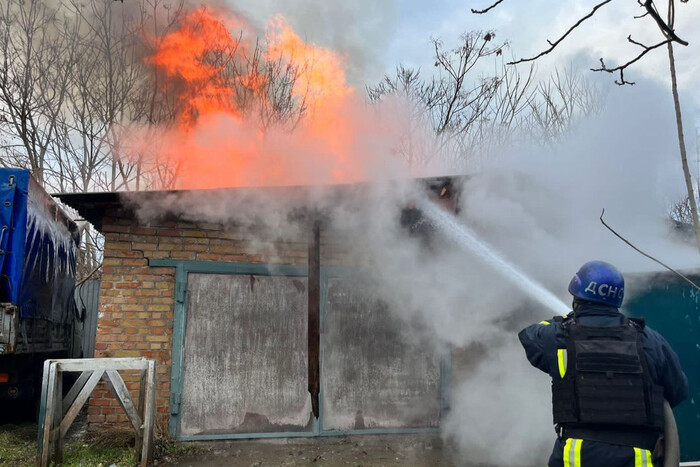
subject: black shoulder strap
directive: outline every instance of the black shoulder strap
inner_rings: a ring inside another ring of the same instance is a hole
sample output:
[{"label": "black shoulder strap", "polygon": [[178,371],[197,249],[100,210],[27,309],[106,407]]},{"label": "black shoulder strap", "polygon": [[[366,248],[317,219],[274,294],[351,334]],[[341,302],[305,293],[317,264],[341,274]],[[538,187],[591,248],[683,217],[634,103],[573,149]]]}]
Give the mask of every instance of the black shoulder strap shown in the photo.
[{"label": "black shoulder strap", "polygon": [[575,319],[574,314],[575,313],[571,312],[565,316],[559,315],[556,316],[552,318],[552,321],[557,323],[559,324],[566,330],[570,325],[575,323]]},{"label": "black shoulder strap", "polygon": [[637,330],[641,331],[645,329],[646,323],[645,318],[628,318],[628,319],[632,326],[636,328]]}]

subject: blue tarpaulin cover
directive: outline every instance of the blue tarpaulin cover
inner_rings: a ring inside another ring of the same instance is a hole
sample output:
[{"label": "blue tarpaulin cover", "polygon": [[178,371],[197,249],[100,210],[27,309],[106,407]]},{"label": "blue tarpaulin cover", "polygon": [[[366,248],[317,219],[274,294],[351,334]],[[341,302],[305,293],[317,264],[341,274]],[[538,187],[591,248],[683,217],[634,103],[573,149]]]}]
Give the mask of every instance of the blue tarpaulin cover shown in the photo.
[{"label": "blue tarpaulin cover", "polygon": [[56,322],[65,321],[75,284],[75,262],[78,238],[57,205],[30,176],[29,171],[21,169],[0,168],[0,302],[14,303],[20,308],[20,318],[38,318]]}]

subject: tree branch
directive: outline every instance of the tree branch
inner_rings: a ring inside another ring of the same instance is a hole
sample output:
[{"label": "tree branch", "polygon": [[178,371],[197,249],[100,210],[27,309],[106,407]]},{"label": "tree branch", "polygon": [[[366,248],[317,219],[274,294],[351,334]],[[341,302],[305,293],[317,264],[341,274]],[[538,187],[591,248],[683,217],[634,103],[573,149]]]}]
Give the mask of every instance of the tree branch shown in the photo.
[{"label": "tree branch", "polygon": [[623,237],[608,225],[603,219],[605,209],[603,209],[600,218],[601,223],[610,231],[616,236],[639,253],[648,258],[659,264],[665,268],[672,272],[684,280],[700,292],[700,286],[699,286],[682,274],[657,259],[646,253],[641,250],[634,245]]},{"label": "tree branch", "polygon": [[495,8],[505,0],[497,0],[497,1],[485,9],[481,10],[473,9],[472,7],[471,12],[474,14],[484,14],[491,10]]},{"label": "tree branch", "polygon": [[632,39],[630,34],[627,39],[630,43],[637,45],[644,49],[648,49],[648,46]]},{"label": "tree branch", "polygon": [[620,72],[620,81],[616,80],[615,83],[619,85],[623,85],[627,84],[634,85],[634,82],[626,81],[624,78],[624,70],[631,65],[638,61],[649,52],[673,41],[671,38],[651,46],[646,46],[628,38],[631,42],[644,48],[642,52],[634,58],[619,66],[612,68],[608,68],[605,64],[602,58],[600,59],[601,67],[599,68],[592,68],[589,70],[596,72],[604,72],[611,73]]},{"label": "tree branch", "polygon": [[676,35],[672,27],[663,20],[658,13],[655,8],[652,0],[646,0],[643,5],[649,15],[654,19],[658,26],[667,38],[682,45],[687,46],[689,45],[687,41],[683,40]]},{"label": "tree branch", "polygon": [[510,62],[507,64],[512,65],[527,62],[534,61],[543,56],[550,53],[552,51],[572,32],[579,26],[588,19],[589,19],[601,8],[614,0],[604,0],[593,8],[591,12],[581,18],[572,26],[558,39],[555,42],[547,41],[550,45],[550,47],[534,57],[520,59],[516,61]]}]

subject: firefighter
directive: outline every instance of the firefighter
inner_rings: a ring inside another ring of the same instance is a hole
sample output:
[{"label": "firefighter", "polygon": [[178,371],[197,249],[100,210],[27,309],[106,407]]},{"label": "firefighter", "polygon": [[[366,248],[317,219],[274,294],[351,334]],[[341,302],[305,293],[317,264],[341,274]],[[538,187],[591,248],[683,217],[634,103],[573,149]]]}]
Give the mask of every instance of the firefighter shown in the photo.
[{"label": "firefighter", "polygon": [[568,290],[573,296],[573,311],[565,316],[561,316],[529,326],[518,334],[531,365],[551,375],[553,418],[558,436],[547,467],[652,467],[652,452],[663,429],[663,399],[673,408],[688,397],[688,384],[676,354],[662,336],[645,325],[643,319],[627,318],[618,311],[624,296],[624,278],[613,265],[600,261],[592,261],[583,265],[570,282]]}]

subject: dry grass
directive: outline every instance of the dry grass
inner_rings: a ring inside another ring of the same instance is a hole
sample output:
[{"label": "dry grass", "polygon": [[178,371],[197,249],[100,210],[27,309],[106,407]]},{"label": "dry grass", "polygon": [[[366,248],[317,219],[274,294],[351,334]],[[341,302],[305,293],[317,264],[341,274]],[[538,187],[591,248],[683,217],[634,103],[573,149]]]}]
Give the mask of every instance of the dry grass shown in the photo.
[{"label": "dry grass", "polygon": [[[64,467],[105,467],[114,464],[118,467],[131,467],[135,465],[134,450],[134,433],[126,429],[115,428],[107,430],[92,430],[86,433],[83,437],[65,442],[64,451]],[[25,424],[23,425],[0,425],[0,467],[35,467],[37,448],[37,424]],[[191,454],[195,448],[190,445],[184,446],[175,442],[171,437],[157,431],[154,446],[154,458],[169,462],[184,454]]]}]

